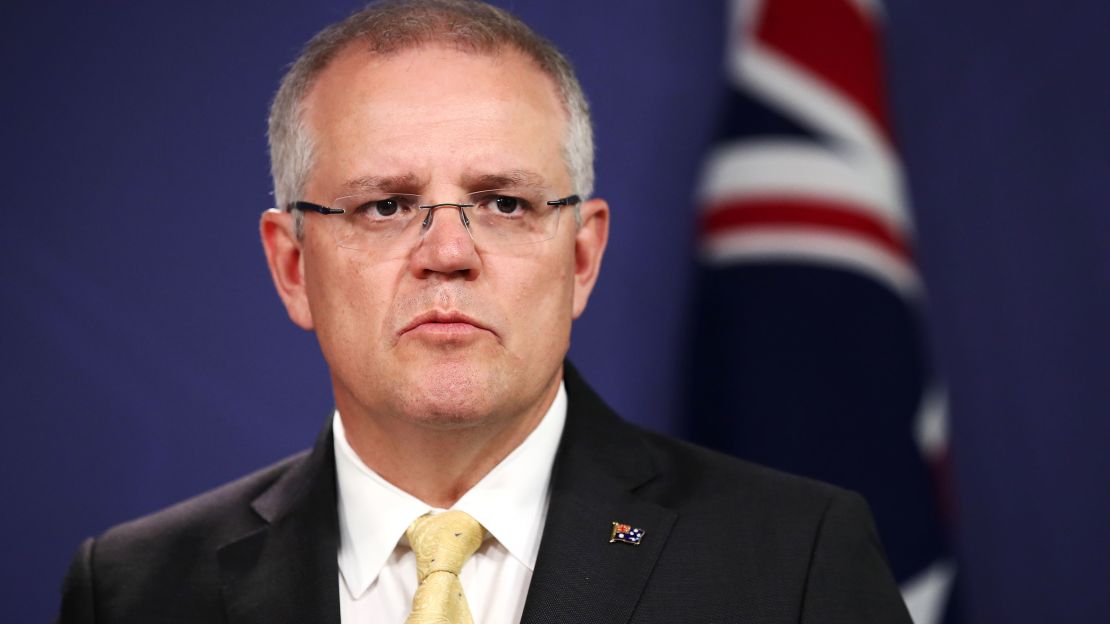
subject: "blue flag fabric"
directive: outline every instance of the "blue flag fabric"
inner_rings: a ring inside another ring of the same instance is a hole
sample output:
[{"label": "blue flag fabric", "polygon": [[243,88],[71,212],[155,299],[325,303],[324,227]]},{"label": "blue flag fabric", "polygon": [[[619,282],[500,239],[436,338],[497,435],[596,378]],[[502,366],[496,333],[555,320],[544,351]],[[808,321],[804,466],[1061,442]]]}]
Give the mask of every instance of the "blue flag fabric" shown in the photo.
[{"label": "blue flag fabric", "polygon": [[827,481],[861,492],[871,505],[893,569],[917,624],[957,621],[952,598],[955,574],[944,527],[947,449],[945,401],[934,376],[923,335],[922,290],[912,252],[912,224],[905,200],[903,177],[883,94],[877,3],[861,0],[735,0],[733,6],[727,69],[729,92],[719,139],[706,159],[698,195],[700,269],[693,355],[691,438],[702,443],[766,465]]}]

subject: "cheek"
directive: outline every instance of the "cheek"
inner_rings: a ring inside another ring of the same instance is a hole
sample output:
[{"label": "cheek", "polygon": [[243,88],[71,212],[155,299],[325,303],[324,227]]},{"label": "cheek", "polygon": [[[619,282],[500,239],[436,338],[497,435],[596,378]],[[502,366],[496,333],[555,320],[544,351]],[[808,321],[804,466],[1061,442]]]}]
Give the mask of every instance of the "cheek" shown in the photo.
[{"label": "cheek", "polygon": [[377,335],[388,329],[389,323],[397,312],[393,308],[395,295],[398,291],[398,283],[404,270],[400,261],[369,263],[358,257],[352,257],[338,264],[337,280],[341,285],[338,294],[340,311],[346,311],[346,315],[360,324],[364,334],[372,333]]},{"label": "cheek", "polygon": [[349,349],[365,351],[366,345],[377,346],[382,344],[382,333],[389,303],[389,282],[381,265],[375,266],[338,254],[306,269],[308,297],[321,347],[336,354]]},{"label": "cheek", "polygon": [[505,276],[502,282],[512,291],[513,295],[505,300],[512,302],[512,310],[506,310],[519,332],[530,341],[535,341],[538,337],[556,339],[569,328],[573,303],[573,260],[569,255],[561,254],[556,258],[549,257],[518,260],[515,264],[516,270]]}]

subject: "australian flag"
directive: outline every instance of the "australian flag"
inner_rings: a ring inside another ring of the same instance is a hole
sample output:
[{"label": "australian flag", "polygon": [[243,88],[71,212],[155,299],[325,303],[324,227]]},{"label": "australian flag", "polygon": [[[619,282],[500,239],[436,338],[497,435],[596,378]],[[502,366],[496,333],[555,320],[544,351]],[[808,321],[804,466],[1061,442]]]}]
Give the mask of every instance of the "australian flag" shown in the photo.
[{"label": "australian flag", "polygon": [[635,527],[623,523],[613,522],[610,539],[610,543],[621,542],[639,545],[645,533],[644,529]]},{"label": "australian flag", "polygon": [[911,217],[904,192],[905,181],[884,96],[880,42],[881,10],[878,0],[733,0],[726,68],[728,99],[719,139],[707,157],[698,194],[700,267],[692,388],[695,409],[690,434],[697,441],[758,462],[860,491],[870,503],[894,572],[917,624],[957,621],[952,598],[956,568],[947,548],[943,483],[947,454],[946,402],[932,370],[923,333],[923,291],[913,254]]}]

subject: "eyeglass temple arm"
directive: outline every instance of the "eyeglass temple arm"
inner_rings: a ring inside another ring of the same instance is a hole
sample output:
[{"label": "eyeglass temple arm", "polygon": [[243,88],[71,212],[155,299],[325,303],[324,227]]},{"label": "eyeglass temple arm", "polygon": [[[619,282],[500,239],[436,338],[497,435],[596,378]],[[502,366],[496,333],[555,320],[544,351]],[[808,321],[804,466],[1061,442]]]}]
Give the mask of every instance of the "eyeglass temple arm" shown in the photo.
[{"label": "eyeglass temple arm", "polygon": [[305,201],[296,201],[288,204],[287,207],[288,211],[292,212],[294,210],[311,211],[326,215],[337,214],[342,214],[346,211],[342,209],[331,208],[317,204]]},{"label": "eyeglass temple arm", "polygon": [[573,205],[577,204],[581,202],[580,196],[575,194],[564,198],[553,200],[547,201],[546,204],[552,206],[558,206]]}]

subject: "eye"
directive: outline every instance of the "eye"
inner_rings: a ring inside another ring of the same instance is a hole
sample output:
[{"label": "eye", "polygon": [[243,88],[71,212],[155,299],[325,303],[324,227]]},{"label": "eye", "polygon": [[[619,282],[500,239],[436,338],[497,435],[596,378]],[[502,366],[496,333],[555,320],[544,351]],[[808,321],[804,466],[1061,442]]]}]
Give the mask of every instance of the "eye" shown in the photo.
[{"label": "eye", "polygon": [[385,199],[372,202],[367,207],[371,209],[379,216],[391,216],[398,212],[400,205],[396,199],[390,198],[392,199]]},{"label": "eye", "polygon": [[498,196],[493,199],[493,204],[497,211],[503,214],[511,214],[523,209],[522,201],[517,198],[505,196]]},{"label": "eye", "polygon": [[535,209],[537,198],[542,197],[542,192],[538,194],[527,189],[506,189],[494,189],[472,193],[468,196],[471,202],[480,208],[481,213],[491,218],[497,218],[509,220],[516,220],[520,219],[529,220],[536,217]]},{"label": "eye", "polygon": [[394,196],[381,199],[374,199],[370,198],[358,199],[352,202],[355,206],[353,214],[375,221],[391,220],[410,210],[412,202],[403,196]]}]

